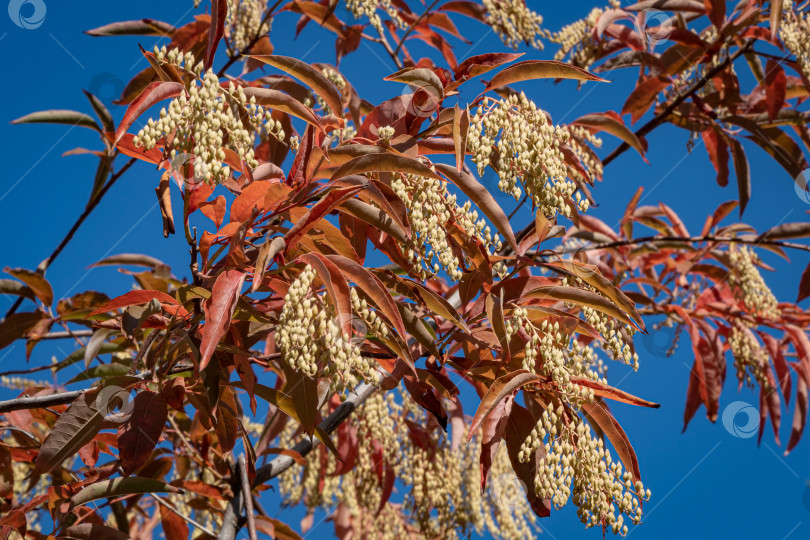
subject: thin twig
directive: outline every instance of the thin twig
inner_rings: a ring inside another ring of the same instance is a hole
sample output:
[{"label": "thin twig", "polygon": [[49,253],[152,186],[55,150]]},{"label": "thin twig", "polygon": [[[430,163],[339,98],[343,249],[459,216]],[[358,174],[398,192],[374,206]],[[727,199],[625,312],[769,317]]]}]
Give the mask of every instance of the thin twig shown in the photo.
[{"label": "thin twig", "polygon": [[[98,194],[93,200],[89,202],[85,209],[61,241],[48,258],[41,263],[37,270],[43,274],[47,269],[55,260],[72,239],[79,228],[98,205],[109,190],[116,182],[138,159],[132,157],[120,170],[113,174]],[[23,301],[23,297],[18,297],[14,303],[6,313],[5,318],[15,313]]]},{"label": "thin twig", "polygon": [[[638,130],[634,134],[639,138],[643,137],[664,122],[679,105],[698,91],[709,81],[716,75],[732,63],[740,56],[750,49],[753,44],[754,40],[750,39],[745,42],[733,55],[729,56],[722,62],[710,70],[699,79],[688,91],[674,99],[672,103]],[[623,142],[602,161],[603,166],[606,166],[620,155],[630,148],[629,144]]]},{"label": "thin twig", "polygon": [[[56,340],[61,339],[91,337],[95,331],[92,330],[80,330],[76,331],[64,331],[52,332],[35,337],[38,340]],[[17,338],[18,339],[28,339],[25,335]]]},{"label": "thin twig", "polygon": [[190,517],[185,515],[179,511],[172,505],[158,496],[153,493],[148,494],[157,501],[161,505],[167,508],[173,512],[179,517],[191,525],[207,535],[213,537],[214,533]]},{"label": "thin twig", "polygon": [[405,41],[408,36],[423,19],[429,14],[431,10],[435,7],[439,0],[434,0],[428,7],[407,29],[400,40],[394,52],[397,56],[399,52]]}]

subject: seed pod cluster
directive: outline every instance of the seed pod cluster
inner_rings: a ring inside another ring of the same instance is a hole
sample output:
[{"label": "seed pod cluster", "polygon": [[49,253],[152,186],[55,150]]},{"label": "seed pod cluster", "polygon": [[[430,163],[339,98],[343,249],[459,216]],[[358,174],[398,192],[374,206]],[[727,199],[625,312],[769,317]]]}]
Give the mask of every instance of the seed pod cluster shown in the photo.
[{"label": "seed pod cluster", "polygon": [[[280,492],[286,503],[304,502],[308,509],[340,507],[351,515],[355,536],[375,540],[393,540],[410,537],[431,538],[463,538],[473,531],[480,534],[486,529],[494,539],[517,540],[534,537],[536,519],[515,477],[504,443],[495,455],[490,471],[490,483],[486,493],[482,493],[479,463],[480,433],[467,444],[460,444],[453,448],[449,437],[439,428],[414,434],[409,426],[431,425],[424,410],[407,395],[374,393],[352,416],[347,426],[357,441],[356,466],[341,476],[335,475],[338,460],[321,446],[301,470],[291,469],[280,476]],[[379,471],[383,465],[396,475],[397,488],[388,503],[381,506],[383,487]],[[290,447],[297,427],[288,426],[282,434],[279,446]]]},{"label": "seed pod cluster", "polygon": [[408,26],[406,22],[402,20],[392,0],[346,0],[346,9],[357,19],[367,17],[371,25],[381,34],[383,33],[383,23],[377,11],[378,7],[386,12],[393,23],[400,28],[404,29]]},{"label": "seed pod cluster", "polygon": [[[604,12],[604,8],[593,8],[585,18],[578,20],[563,27],[557,32],[551,33],[548,37],[549,41],[559,44],[561,48],[554,54],[554,60],[560,61],[566,59],[571,64],[581,68],[586,69],[598,59],[600,45],[593,34],[597,21]],[[619,0],[611,0],[611,7],[618,7]]]},{"label": "seed pod cluster", "polygon": [[[486,98],[471,120],[468,136],[468,146],[481,176],[487,166],[491,165],[499,175],[499,190],[511,195],[517,200],[522,194],[520,183],[526,190],[534,204],[545,216],[552,218],[558,213],[570,217],[573,204],[572,197],[578,186],[568,178],[568,169],[561,146],[569,142],[570,134],[566,127],[553,125],[542,110],[521,92],[500,100]],[[580,198],[576,204],[581,211],[586,211],[589,205],[587,199]]]},{"label": "seed pod cluster", "polygon": [[[537,327],[530,319],[526,308],[519,307],[514,309],[510,318],[505,321],[506,331],[509,340],[522,329],[527,337],[522,367],[531,372],[550,377],[571,403],[591,402],[594,398],[592,389],[573,383],[571,378],[584,378],[600,382],[606,382],[594,368],[599,362],[591,346],[583,346],[560,330],[559,322],[550,323],[547,318]],[[538,360],[542,360],[538,367]]]},{"label": "seed pod cluster", "polygon": [[768,361],[768,355],[751,330],[742,323],[736,321],[731,328],[727,341],[732,354],[739,382],[753,387],[753,379],[757,381],[761,387],[767,391],[771,386],[767,372],[769,368]]}]

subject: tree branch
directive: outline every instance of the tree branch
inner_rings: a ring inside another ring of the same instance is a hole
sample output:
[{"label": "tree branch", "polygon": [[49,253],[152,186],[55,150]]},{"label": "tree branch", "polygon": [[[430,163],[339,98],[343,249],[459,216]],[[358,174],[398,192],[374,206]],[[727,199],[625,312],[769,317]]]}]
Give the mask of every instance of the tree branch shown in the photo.
[{"label": "tree branch", "polygon": [[721,243],[755,245],[769,245],[810,252],[810,246],[790,242],[786,242],[775,240],[768,240],[767,237],[750,239],[734,237],[719,237],[711,235],[686,237],[676,236],[650,236],[591,245],[578,248],[565,250],[559,253],[572,253],[590,251],[636,245],[647,243],[667,243],[680,242],[685,244],[689,244],[705,242],[710,243]]},{"label": "tree branch", "polygon": [[23,397],[4,401],[0,401],[0,414],[17,410],[28,409],[47,408],[52,406],[70,403],[86,392],[88,390],[79,390],[41,396],[27,397]]},{"label": "tree branch", "polygon": [[[321,422],[320,426],[327,434],[331,433],[377,390],[374,385],[362,384],[356,389],[355,393],[342,403],[326,418]],[[242,490],[234,489],[234,495],[224,513],[222,527],[218,535],[218,540],[234,540],[238,531],[244,523],[245,519],[241,515],[243,507]],[[254,488],[274,478],[291,467],[294,463],[294,459],[286,455],[280,455],[256,471],[256,477],[253,483]],[[313,440],[305,438],[295,445],[292,450],[305,457],[321,442],[317,439]]]},{"label": "tree branch", "polygon": [[[678,97],[668,106],[652,119],[636,131],[635,134],[639,139],[649,133],[665,121],[676,108],[687,99],[691,97],[704,86],[710,80],[752,47],[754,40],[749,38],[733,55],[728,56],[725,60],[710,70],[705,74],[686,92]],[[614,160],[620,155],[630,148],[629,144],[623,142],[601,162],[605,166]]]},{"label": "tree branch", "polygon": [[[89,202],[84,211],[76,221],[60,243],[50,255],[50,256],[41,263],[37,270],[43,274],[59,255],[72,239],[79,228],[98,205],[104,196],[116,182],[137,160],[136,158],[132,158],[117,172],[113,174],[98,194]],[[18,297],[14,303],[6,313],[5,318],[15,313],[23,301],[23,297]]]},{"label": "tree branch", "polygon": [[435,7],[439,0],[434,0],[428,7],[407,29],[399,41],[394,53],[397,56],[406,39],[419,23],[429,14],[431,10]]}]

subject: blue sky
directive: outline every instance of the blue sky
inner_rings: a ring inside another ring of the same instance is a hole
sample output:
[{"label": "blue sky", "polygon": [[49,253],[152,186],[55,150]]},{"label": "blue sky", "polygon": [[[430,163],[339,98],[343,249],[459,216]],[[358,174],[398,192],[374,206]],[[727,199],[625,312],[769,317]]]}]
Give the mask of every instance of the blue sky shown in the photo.
[{"label": "blue sky", "polygon": [[[192,19],[192,1],[64,2],[45,0],[47,12],[42,26],[27,31],[0,14],[0,48],[6,77],[0,91],[4,105],[0,114],[0,146],[5,167],[0,192],[3,232],[0,238],[3,265],[33,268],[52,251],[86,204],[96,166],[95,157],[59,157],[75,147],[101,148],[96,134],[88,129],[38,125],[13,127],[8,122],[28,112],[56,107],[92,112],[80,89],[88,89],[109,103],[131,77],[146,66],[136,44],[152,49],[153,37],[92,38],[81,32],[113,21],[149,17],[180,25]],[[611,364],[611,379],[627,391],[662,403],[659,411],[617,405],[612,408],[625,427],[640,458],[644,482],[653,492],[644,524],[630,533],[633,539],[718,538],[801,539],[810,537],[810,441],[804,440],[787,458],[768,432],[758,448],[755,438],[734,437],[720,424],[708,423],[702,409],[682,435],[682,415],[692,355],[687,341],[669,358],[660,353],[667,336],[654,335],[639,342],[640,370],[624,378],[624,367]],[[115,186],[48,273],[58,298],[91,289],[115,294],[129,289],[132,279],[109,267],[89,270],[88,265],[108,255],[127,252],[148,253],[173,266],[179,276],[187,269],[187,247],[181,235],[163,239],[154,190],[159,177],[146,165],[137,165]],[[629,151],[607,168],[604,181],[593,191],[599,205],[588,213],[614,224],[638,185],[645,186],[645,205],[664,201],[678,212],[692,232],[699,232],[707,215],[721,202],[736,198],[736,187],[720,188],[701,144],[691,153],[687,152],[687,133],[667,125],[648,136],[650,166]],[[761,231],[781,221],[802,221],[810,207],[795,195],[792,179],[759,149],[746,143],[752,171],[753,196],[743,220]],[[558,122],[570,121],[586,113],[620,109],[634,75],[628,70],[606,75],[612,84],[588,84],[578,91],[573,81],[555,85],[547,81],[520,86]],[[382,49],[366,43],[342,62],[341,70],[366,100],[377,101],[397,95],[402,87],[380,79],[396,70]],[[274,21],[272,39],[277,53],[299,56],[310,62],[335,62],[332,37],[311,25],[297,41],[293,40],[294,15],[286,14]],[[780,300],[794,300],[800,274],[810,256],[791,252],[792,266],[764,252],[762,257],[778,270],[764,277]],[[599,538],[601,531],[583,530],[571,505],[542,522],[543,538]],[[574,0],[563,3],[528,2],[545,16],[547,28],[555,30],[601,4]],[[476,39],[470,46],[454,41],[457,58],[506,49],[487,28],[460,20],[462,31]],[[738,394],[731,372],[721,400],[721,410],[737,401],[756,406],[758,397],[745,390]],[[0,352],[0,371],[24,367],[24,348],[21,343]],[[38,365],[69,354],[56,343],[37,347],[30,363]],[[331,536],[331,523],[320,523],[308,537]],[[526,58],[550,58],[555,49],[527,52]],[[617,144],[607,135],[603,157]],[[0,297],[0,310],[5,311],[13,299]],[[783,424],[792,420],[792,408],[783,413]],[[520,228],[529,215],[523,211],[515,228]],[[123,108],[110,105],[117,119]],[[507,196],[499,195],[502,204],[511,204]],[[0,399],[10,397],[10,392],[0,391]],[[271,498],[266,508],[278,503]]]}]

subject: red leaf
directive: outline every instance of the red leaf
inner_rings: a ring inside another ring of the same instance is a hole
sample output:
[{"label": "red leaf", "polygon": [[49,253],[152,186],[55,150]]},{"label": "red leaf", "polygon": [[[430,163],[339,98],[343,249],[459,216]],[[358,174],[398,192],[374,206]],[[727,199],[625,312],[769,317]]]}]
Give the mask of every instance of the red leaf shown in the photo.
[{"label": "red leaf", "polygon": [[514,404],[510,413],[505,434],[505,439],[510,460],[513,469],[516,473],[529,502],[536,515],[542,518],[550,515],[550,501],[542,499],[534,493],[534,480],[545,454],[545,449],[541,444],[531,457],[530,462],[522,462],[519,458],[520,449],[535,426],[536,421],[528,410],[520,405]]},{"label": "red leaf", "polygon": [[798,296],[796,301],[797,303],[810,296],[810,264],[808,264],[802,274],[799,286]]},{"label": "red leaf", "polygon": [[767,105],[767,109],[769,120],[773,121],[785,103],[787,83],[785,72],[781,65],[776,61],[772,59],[767,60],[765,78],[763,82],[765,86]]},{"label": "red leaf", "polygon": [[471,423],[467,439],[470,440],[478,429],[487,418],[495,410],[499,403],[509,395],[515,393],[524,385],[537,382],[540,380],[538,376],[525,370],[520,370],[504,375],[495,381],[484,396],[479,406]]},{"label": "red leaf", "polygon": [[246,275],[241,270],[233,269],[228,269],[219,274],[212,289],[210,298],[206,299],[202,306],[207,320],[202,330],[203,335],[201,339],[200,350],[201,357],[199,370],[203,370],[208,364],[220,340],[230,327],[231,318]]},{"label": "red leaf", "polygon": [[583,404],[583,409],[605,434],[615,449],[626,469],[632,472],[636,481],[640,481],[640,473],[638,459],[626,434],[618,422],[610,413],[606,406],[601,403],[595,402]]},{"label": "red leaf", "polygon": [[135,290],[115,298],[111,300],[101,307],[90,313],[87,317],[90,317],[132,305],[139,305],[148,303],[155,298],[162,304],[169,304],[179,310],[180,308],[176,299],[168,294],[154,290]]},{"label": "red leaf", "polygon": [[728,162],[729,158],[728,146],[725,141],[723,135],[713,128],[710,128],[703,131],[701,134],[710,159],[717,173],[717,184],[724,187],[728,184],[729,170]]},{"label": "red leaf", "polygon": [[785,454],[789,453],[798,443],[802,435],[807,420],[808,410],[808,388],[810,380],[810,370],[800,365],[796,365],[796,369],[798,376],[796,397],[796,401],[790,437]]},{"label": "red leaf", "polygon": [[206,70],[212,66],[215,55],[218,45],[224,34],[225,25],[228,7],[226,0],[212,0],[211,13],[211,22],[208,35],[208,43],[206,52],[204,65]]},{"label": "red leaf", "polygon": [[189,536],[189,531],[188,526],[184,520],[172,510],[161,504],[159,505],[160,511],[160,518],[166,540],[187,540]]},{"label": "red leaf", "polygon": [[118,428],[118,435],[119,459],[125,475],[130,475],[143,465],[150,457],[160,438],[167,416],[167,404],[163,395],[150,391],[142,391],[135,396],[132,403],[132,411],[130,417]]},{"label": "red leaf", "polygon": [[594,391],[594,395],[624,403],[652,408],[659,408],[660,404],[648,401],[608,385],[597,382],[589,379],[579,378],[572,378],[571,382],[577,385],[589,388]]},{"label": "red leaf", "polygon": [[713,25],[718,29],[722,28],[724,24],[726,16],[726,0],[704,0],[706,12]]},{"label": "red leaf", "polygon": [[345,199],[352,196],[362,189],[362,185],[348,188],[337,188],[332,190],[302,216],[286,234],[284,239],[287,246],[296,245],[300,239],[317,221],[330,212],[341,202]]},{"label": "red leaf", "polygon": [[149,84],[129,106],[124,116],[115,133],[115,143],[118,144],[122,137],[139,116],[152,106],[162,100],[179,96],[184,91],[184,87],[182,83],[169,81],[156,81]]},{"label": "red leaf", "polygon": [[300,256],[299,260],[312,266],[325,286],[328,294],[337,312],[338,320],[338,325],[342,333],[352,334],[352,312],[349,286],[341,270],[335,263],[319,253],[310,253]]}]

